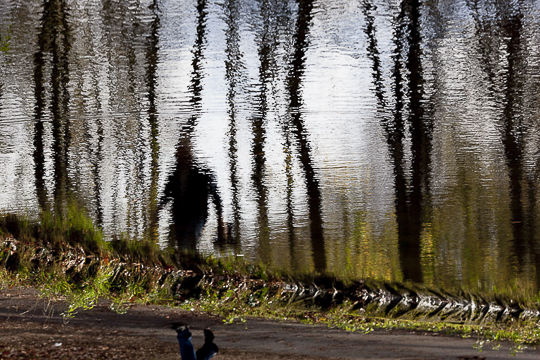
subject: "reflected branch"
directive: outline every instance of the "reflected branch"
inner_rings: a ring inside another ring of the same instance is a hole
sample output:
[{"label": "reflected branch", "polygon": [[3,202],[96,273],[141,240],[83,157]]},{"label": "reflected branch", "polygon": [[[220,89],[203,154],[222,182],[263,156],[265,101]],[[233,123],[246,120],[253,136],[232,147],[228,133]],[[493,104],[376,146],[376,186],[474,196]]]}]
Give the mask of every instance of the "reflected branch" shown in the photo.
[{"label": "reflected branch", "polygon": [[[362,3],[362,11],[364,15],[366,24],[364,31],[368,38],[367,55],[372,62],[372,72],[374,89],[380,111],[384,111],[386,108],[386,102],[384,94],[384,90],[380,57],[376,35],[375,17],[373,14],[378,8],[369,0],[364,0]],[[387,129],[388,124],[383,124]]]}]

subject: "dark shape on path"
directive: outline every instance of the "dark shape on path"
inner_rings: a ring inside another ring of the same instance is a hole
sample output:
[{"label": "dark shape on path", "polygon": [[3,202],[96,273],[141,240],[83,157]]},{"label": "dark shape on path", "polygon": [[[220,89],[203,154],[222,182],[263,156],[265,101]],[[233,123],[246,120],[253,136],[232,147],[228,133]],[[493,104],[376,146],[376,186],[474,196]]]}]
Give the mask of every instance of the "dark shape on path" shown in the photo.
[{"label": "dark shape on path", "polygon": [[191,341],[192,335],[189,329],[189,327],[180,323],[176,323],[171,326],[177,333],[177,339],[179,343],[182,360],[209,360],[220,351],[217,346],[213,341],[214,339],[214,334],[208,329],[204,329],[205,343],[196,353]]}]

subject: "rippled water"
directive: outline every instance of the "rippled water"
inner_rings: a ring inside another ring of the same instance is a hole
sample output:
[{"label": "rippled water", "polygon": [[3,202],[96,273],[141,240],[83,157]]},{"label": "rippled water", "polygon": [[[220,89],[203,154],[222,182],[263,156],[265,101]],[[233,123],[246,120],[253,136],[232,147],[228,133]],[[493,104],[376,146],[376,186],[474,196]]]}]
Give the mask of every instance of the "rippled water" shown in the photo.
[{"label": "rippled water", "polygon": [[540,241],[537,227],[540,136],[540,5],[538,1],[476,0],[454,1],[384,0],[243,0],[141,0],[137,1],[3,0],[0,6],[0,168],[0,210],[36,214],[41,208],[61,211],[70,197],[80,199],[106,235],[127,234],[134,240],[144,238],[205,253],[240,255],[278,267],[301,272],[320,271],[348,277],[421,282],[431,285],[489,291],[507,289],[536,293],[540,286]]}]

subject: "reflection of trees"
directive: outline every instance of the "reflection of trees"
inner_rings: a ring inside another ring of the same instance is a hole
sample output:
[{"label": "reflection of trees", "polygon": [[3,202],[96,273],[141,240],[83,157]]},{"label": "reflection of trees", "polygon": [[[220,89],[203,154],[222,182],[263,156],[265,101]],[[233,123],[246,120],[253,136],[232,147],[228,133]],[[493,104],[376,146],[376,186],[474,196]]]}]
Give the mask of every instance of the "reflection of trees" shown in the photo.
[{"label": "reflection of trees", "polygon": [[[432,127],[430,120],[425,118],[421,102],[423,97],[422,79],[420,22],[420,2],[416,0],[403,0],[395,22],[393,64],[392,74],[393,80],[393,101],[394,107],[393,116],[385,118],[382,124],[385,131],[390,154],[393,163],[396,211],[400,260],[404,279],[422,282],[420,255],[420,245],[422,226],[426,213],[425,208],[429,193],[431,139]],[[375,92],[380,112],[385,112],[385,108],[390,102],[384,99],[380,53],[377,46],[374,12],[375,6],[367,0],[362,5],[366,23],[366,33],[368,37],[368,56],[372,61]],[[410,129],[411,153],[411,172],[410,185],[408,185],[405,166],[405,153],[406,121]]]},{"label": "reflection of trees", "polygon": [[500,102],[502,117],[501,136],[508,172],[513,250],[518,271],[523,271],[527,263],[532,260],[536,264],[537,278],[537,287],[540,288],[540,253],[536,244],[535,231],[537,182],[538,164],[534,163],[531,169],[536,169],[527,174],[525,149],[527,144],[526,134],[530,133],[530,126],[523,112],[523,91],[525,83],[524,73],[526,72],[526,49],[522,33],[524,29],[522,9],[522,3],[509,4],[502,1],[496,1],[492,4],[485,4],[486,7],[494,7],[485,10],[488,15],[481,16],[482,4],[477,0],[470,0],[468,4],[475,24],[477,47],[492,96]]},{"label": "reflection of trees", "polygon": [[533,254],[536,274],[536,292],[540,291],[540,243],[538,242],[536,233],[538,229],[536,224],[537,212],[537,208],[536,204],[537,200],[537,184],[540,179],[540,158],[534,163],[534,170],[528,175],[527,180],[528,198],[527,219],[526,228],[528,232],[527,238],[529,247]]},{"label": "reflection of trees", "polygon": [[150,186],[148,198],[148,209],[147,213],[148,219],[147,228],[148,238],[156,243],[158,239],[158,202],[159,154],[160,149],[158,139],[159,133],[158,118],[156,104],[156,92],[157,70],[159,43],[159,37],[160,21],[157,0],[154,0],[151,6],[154,18],[150,25],[150,33],[148,37],[148,45],[146,53],[147,61],[147,74],[146,79],[148,90],[148,100],[149,104],[148,111],[148,120],[150,127],[150,148],[151,154],[150,173]]},{"label": "reflection of trees", "polygon": [[[52,150],[54,173],[54,191],[53,196],[54,208],[58,215],[62,215],[63,203],[66,199],[68,188],[68,176],[67,172],[68,160],[69,120],[67,116],[69,101],[69,93],[68,89],[69,77],[68,55],[71,45],[70,29],[67,20],[67,12],[65,0],[49,0],[44,2],[43,12],[38,40],[39,51],[34,55],[34,75],[36,104],[35,109],[36,118],[34,132],[34,155],[37,199],[41,210],[49,210],[47,191],[45,184],[45,146],[44,141],[47,106],[47,95],[46,76],[50,75],[51,89],[50,109],[51,113],[53,143]],[[50,74],[46,74],[46,68],[49,62],[52,67]]]},{"label": "reflection of trees", "polygon": [[326,268],[326,252],[325,248],[322,224],[322,213],[321,194],[318,180],[313,165],[310,145],[306,133],[305,125],[302,117],[301,108],[303,104],[301,96],[301,83],[305,68],[305,57],[308,45],[308,35],[312,17],[313,0],[298,0],[298,14],[296,26],[291,67],[287,80],[287,84],[289,99],[289,108],[291,119],[291,130],[296,139],[299,149],[300,161],[305,174],[307,189],[310,223],[311,241],[314,265],[317,272],[324,272]]},{"label": "reflection of trees", "polygon": [[521,83],[519,73],[523,67],[523,61],[521,51],[521,32],[522,28],[521,13],[508,17],[504,16],[501,28],[506,39],[507,53],[507,73],[505,81],[503,118],[504,127],[502,140],[509,170],[511,219],[513,226],[514,248],[519,266],[523,266],[527,250],[523,232],[524,218],[522,180],[523,182],[524,139],[524,126],[519,112]]},{"label": "reflection of trees", "polygon": [[256,41],[258,45],[259,65],[259,83],[260,91],[256,98],[256,108],[252,120],[253,141],[252,154],[254,159],[252,179],[257,193],[258,212],[259,244],[259,248],[262,258],[266,257],[267,261],[271,262],[272,249],[270,247],[270,232],[268,220],[268,189],[264,183],[266,162],[264,144],[266,137],[266,126],[268,110],[268,102],[267,95],[269,84],[271,81],[271,71],[275,61],[274,57],[277,45],[276,33],[278,29],[273,27],[274,7],[273,1],[261,0],[259,2],[262,25],[261,29],[258,34]]},{"label": "reflection of trees", "polygon": [[[96,148],[91,157],[93,183],[95,200],[96,218],[95,222],[97,226],[102,227],[103,225],[104,219],[102,199],[103,196],[102,191],[102,180],[100,176],[100,172],[102,167],[101,163],[103,159],[104,129],[103,120],[99,115],[96,120],[97,129],[96,138]],[[97,102],[100,104],[99,97],[99,81],[95,75],[94,78],[94,85]]]},{"label": "reflection of trees", "polygon": [[[406,67],[409,73],[409,119],[411,136],[412,172],[411,190],[409,200],[409,230],[406,234],[406,240],[400,241],[400,252],[402,264],[404,264],[404,278],[416,281],[421,281],[422,277],[420,265],[420,242],[423,222],[427,220],[430,195],[430,183],[432,126],[431,119],[425,116],[422,104],[423,96],[424,96],[420,45],[421,41],[420,30],[420,1],[412,0],[409,4],[408,44],[409,48]],[[412,268],[405,268],[410,263]]]},{"label": "reflection of trees", "polygon": [[[373,82],[375,86],[375,94],[378,103],[379,111],[384,111],[386,107],[386,103],[384,93],[384,87],[382,73],[380,54],[377,41],[376,34],[375,17],[372,13],[377,9],[375,5],[371,3],[371,0],[364,0],[362,4],[362,10],[365,18],[366,24],[365,32],[368,38],[367,55],[372,62],[372,70]],[[388,126],[385,122],[385,131],[389,132]]]},{"label": "reflection of trees", "polygon": [[[103,98],[102,91],[102,79],[100,75],[100,67],[96,62],[89,64],[84,62],[83,58],[77,51],[78,44],[84,44],[85,52],[87,59],[103,58],[103,52],[101,48],[101,44],[96,42],[95,35],[103,24],[98,21],[88,21],[74,27],[74,50],[70,58],[70,64],[72,68],[72,102],[70,108],[70,116],[72,120],[72,144],[78,144],[70,149],[70,158],[75,166],[71,166],[71,173],[73,185],[72,191],[77,193],[79,199],[90,212],[94,220],[94,224],[99,227],[103,227],[104,218],[103,203],[103,177],[104,129],[106,118],[102,116],[106,102]],[[89,168],[85,168],[82,164],[86,156]],[[107,63],[103,61],[100,65],[102,67]],[[72,16],[77,19],[77,14]]]},{"label": "reflection of trees", "polygon": [[239,185],[237,161],[238,146],[237,143],[237,108],[236,103],[239,90],[239,84],[243,67],[242,58],[242,54],[240,50],[239,20],[240,14],[239,3],[235,0],[227,0],[224,6],[225,16],[225,20],[227,24],[226,35],[226,78],[228,83],[227,100],[228,104],[229,126],[229,147],[228,151],[232,201],[233,221],[231,235],[228,240],[236,246],[240,243],[240,206]]},{"label": "reflection of trees", "polygon": [[[105,122],[106,126],[113,131],[107,131],[113,136],[108,136],[104,144],[105,148],[113,148],[116,154],[114,161],[108,163],[108,159],[104,159],[103,164],[105,168],[104,174],[108,173],[112,175],[109,181],[105,180],[106,186],[112,194],[106,198],[102,198],[103,207],[108,209],[113,217],[109,220],[113,226],[113,233],[126,232],[132,237],[137,237],[142,213],[137,208],[140,202],[132,198],[127,201],[130,195],[140,196],[141,168],[143,147],[139,146],[139,140],[142,136],[141,129],[143,123],[141,111],[138,105],[140,98],[137,92],[144,83],[146,73],[144,67],[139,64],[138,59],[145,59],[137,56],[146,44],[138,43],[143,29],[141,19],[136,15],[139,10],[136,6],[130,6],[130,2],[117,2],[110,0],[103,0],[101,9],[106,35],[102,38],[106,43],[107,51],[106,55],[108,62],[108,88],[109,96],[107,100],[108,110],[111,115]],[[133,180],[124,184],[123,179]]]},{"label": "reflection of trees", "polygon": [[177,146],[176,157],[176,167],[174,173],[169,177],[165,189],[165,195],[173,199],[172,212],[173,221],[172,234],[176,241],[178,246],[185,249],[195,250],[197,242],[201,234],[202,229],[206,222],[208,214],[208,198],[212,198],[218,217],[218,243],[223,241],[225,235],[222,210],[222,205],[213,174],[208,170],[201,167],[195,160],[193,154],[192,137],[200,115],[202,84],[203,74],[202,61],[204,57],[203,53],[206,43],[206,32],[207,0],[198,0],[197,5],[198,16],[195,45],[193,50],[192,75],[190,89],[192,95],[190,101],[193,113],[184,128]]}]

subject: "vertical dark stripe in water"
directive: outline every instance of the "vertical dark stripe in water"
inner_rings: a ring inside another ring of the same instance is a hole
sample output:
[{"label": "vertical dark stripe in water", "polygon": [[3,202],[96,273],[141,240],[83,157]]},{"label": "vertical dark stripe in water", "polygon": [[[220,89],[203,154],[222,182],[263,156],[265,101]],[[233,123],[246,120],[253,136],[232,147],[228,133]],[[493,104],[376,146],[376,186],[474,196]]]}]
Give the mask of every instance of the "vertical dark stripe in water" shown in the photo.
[{"label": "vertical dark stripe in water", "polygon": [[533,173],[528,176],[527,181],[528,199],[527,216],[526,229],[528,246],[531,251],[536,273],[536,292],[540,292],[540,247],[537,240],[536,233],[538,228],[536,225],[536,213],[537,209],[536,205],[538,189],[536,185],[540,179],[540,158],[535,163]]},{"label": "vertical dark stripe in water", "polygon": [[540,245],[537,239],[536,232],[539,228],[536,224],[537,212],[537,208],[536,204],[537,200],[537,184],[540,179],[540,158],[535,162],[534,171],[527,179],[528,189],[528,198],[527,219],[526,225],[528,245],[533,254],[533,259],[535,267],[536,277],[536,292],[540,292]]},{"label": "vertical dark stripe in water", "polygon": [[[51,103],[53,120],[53,136],[54,140],[53,149],[55,176],[55,182],[54,201],[57,215],[62,215],[64,208],[64,203],[67,199],[67,193],[69,189],[68,178],[68,151],[70,136],[70,125],[68,116],[69,106],[69,92],[68,88],[69,80],[69,67],[68,56],[70,48],[70,30],[68,26],[66,4],[64,0],[59,0],[52,3],[56,10],[55,18],[51,19],[51,22],[56,25],[54,30],[55,34],[52,45],[53,61],[52,78],[51,76],[52,88],[52,98]],[[55,32],[59,30],[59,34]]]},{"label": "vertical dark stripe in water", "polygon": [[297,254],[296,245],[296,239],[294,223],[293,191],[294,187],[294,181],[292,169],[293,161],[292,146],[290,136],[290,128],[287,121],[283,126],[283,131],[285,135],[284,147],[285,157],[285,168],[287,181],[286,190],[286,199],[287,221],[287,226],[289,246],[289,251],[291,259],[291,268],[294,270],[298,269],[299,265],[297,262],[296,252]]},{"label": "vertical dark stripe in water", "polygon": [[[4,87],[4,75],[1,71],[0,74],[0,114],[2,111],[3,105]],[[0,32],[0,46],[2,46],[4,42],[3,38],[2,40],[2,35]],[[7,40],[6,41],[7,43]]]},{"label": "vertical dark stripe in water", "polygon": [[400,241],[404,250],[401,254],[402,262],[406,264],[402,267],[407,270],[405,279],[410,279],[417,282],[422,282],[421,255],[421,243],[422,223],[427,220],[430,195],[431,143],[432,137],[432,120],[425,117],[422,102],[424,95],[421,58],[422,52],[420,45],[422,40],[420,33],[420,0],[411,0],[409,6],[408,47],[409,51],[406,65],[409,73],[409,95],[410,105],[409,118],[411,135],[412,167],[412,187],[409,200],[409,212],[408,217],[410,222],[409,239],[406,243]]},{"label": "vertical dark stripe in water", "polygon": [[251,126],[253,134],[252,153],[254,160],[252,178],[257,194],[258,217],[257,217],[259,237],[259,250],[262,256],[268,263],[272,263],[272,250],[270,244],[270,232],[268,220],[268,190],[264,183],[265,171],[265,163],[264,144],[266,137],[266,125],[268,109],[267,98],[267,85],[273,45],[272,36],[270,6],[267,0],[259,1],[262,23],[262,30],[257,39],[258,44],[259,66],[259,80],[260,92],[256,99],[256,107]]},{"label": "vertical dark stripe in water", "polygon": [[[196,8],[198,12],[195,44],[192,53],[193,53],[191,79],[190,89],[192,93],[192,96],[190,102],[194,111],[199,112],[201,107],[200,102],[201,104],[202,81],[203,75],[202,62],[204,58],[203,52],[206,47],[206,32],[207,0],[197,0],[197,4]],[[185,131],[189,133],[193,132],[199,116],[194,113],[189,120]]]},{"label": "vertical dark stripe in water", "polygon": [[[285,157],[285,172],[287,184],[286,185],[286,204],[287,226],[288,240],[291,270],[300,270],[300,264],[297,257],[298,251],[296,248],[296,235],[294,223],[294,198],[293,194],[294,192],[293,159],[294,159],[291,136],[291,122],[286,119],[280,122],[284,140],[283,145],[283,150]],[[286,2],[284,4],[284,8],[280,9],[279,12],[278,23],[280,27],[286,28],[292,14],[288,11]]]},{"label": "vertical dark stripe in water", "polygon": [[148,99],[149,103],[148,114],[148,120],[150,127],[150,141],[151,161],[150,166],[151,176],[149,194],[147,233],[150,240],[154,242],[158,241],[158,190],[159,168],[159,158],[160,146],[158,141],[159,133],[158,115],[156,105],[156,88],[158,60],[160,19],[158,4],[157,0],[154,0],[150,7],[152,11],[153,17],[150,27],[150,33],[148,37],[148,42],[146,54],[147,60],[147,74],[146,79],[148,91]]},{"label": "vertical dark stripe in water", "polygon": [[[294,223],[294,213],[293,196],[294,188],[293,163],[293,159],[294,159],[291,136],[291,122],[287,120],[281,122],[281,126],[284,139],[283,146],[283,150],[285,157],[285,172],[287,184],[286,185],[286,204],[287,224],[288,242],[289,246],[290,264],[292,270],[300,270],[300,265],[297,257],[298,249],[296,249],[296,235]],[[278,23],[282,26],[286,26],[291,14],[286,11],[280,11],[280,16],[278,19]]]},{"label": "vertical dark stripe in water", "polygon": [[[419,24],[420,16],[420,4],[418,0],[403,0],[400,11],[395,20],[394,45],[392,77],[394,81],[393,93],[394,99],[393,117],[382,119],[382,125],[385,131],[390,154],[393,164],[396,212],[398,232],[398,246],[403,279],[421,282],[422,278],[420,248],[422,221],[426,213],[423,207],[427,206],[425,199],[429,198],[430,158],[431,146],[431,121],[424,118],[421,101],[423,97],[421,58]],[[366,25],[365,32],[368,38],[368,57],[372,62],[373,83],[379,110],[384,113],[387,102],[384,96],[379,52],[376,37],[376,31],[373,13],[377,8],[367,0],[362,5]],[[405,126],[404,113],[406,95],[409,100],[409,120],[411,133],[412,170],[411,189],[408,189],[404,154]],[[408,94],[405,93],[404,78],[405,69],[409,75]],[[404,70],[403,50],[408,49]]]},{"label": "vertical dark stripe in water", "polygon": [[[119,13],[123,16],[128,10],[121,6],[125,3],[117,3],[112,0],[102,0],[102,5],[101,12],[104,23],[104,28],[106,32],[104,39],[107,43],[107,49],[109,81],[117,80],[122,83],[123,87],[127,87],[126,83],[129,79],[114,79],[111,75],[117,71],[124,70],[124,66],[114,66],[115,62],[114,53],[121,48],[123,55],[126,51],[124,41],[118,41],[123,34],[123,25],[130,22],[121,19]],[[121,168],[115,164],[113,181],[106,185],[113,189],[110,199],[101,199],[105,206],[110,205],[112,217],[111,221],[114,226],[114,234],[121,231],[115,227],[119,224],[119,219],[121,212],[118,207],[121,202],[120,193],[120,186],[118,182],[121,177]],[[116,144],[121,137],[117,132],[116,128],[111,138],[111,144],[117,148],[117,149],[122,147]],[[116,105],[114,102],[122,101],[119,95],[118,99],[111,98],[109,105],[113,110],[116,116],[117,110],[112,106]],[[118,126],[115,118],[105,120],[104,124],[110,122],[114,129]],[[120,158],[124,156],[123,152],[116,155]],[[108,85],[114,90],[113,83]]]},{"label": "vertical dark stripe in water", "polygon": [[312,162],[310,146],[301,112],[302,103],[301,94],[301,83],[305,68],[305,57],[308,44],[308,35],[312,17],[313,0],[298,0],[298,14],[296,26],[293,50],[292,66],[287,80],[287,84],[289,95],[289,105],[292,128],[292,133],[296,136],[299,147],[300,159],[304,172],[306,180],[310,221],[311,241],[315,271],[322,273],[326,270],[326,252],[323,234],[322,219],[322,212],[321,195],[319,185]]},{"label": "vertical dark stripe in water", "polygon": [[92,160],[92,172],[96,205],[96,224],[99,228],[103,226],[103,213],[102,194],[100,172],[101,165],[104,135],[103,130],[103,121],[99,118],[95,121],[97,121],[97,149],[95,154]]},{"label": "vertical dark stripe in water", "polygon": [[[384,90],[380,57],[376,35],[375,17],[373,14],[378,8],[369,0],[364,0],[362,3],[362,11],[365,18],[366,26],[364,30],[368,38],[367,55],[372,62],[372,69],[373,83],[378,106],[380,112],[384,112],[386,108],[386,102],[384,94]],[[387,132],[389,124],[385,123],[384,122],[384,126]]]},{"label": "vertical dark stripe in water", "polygon": [[36,103],[35,106],[34,143],[34,154],[33,152],[35,171],[35,179],[36,195],[40,211],[48,211],[47,191],[45,183],[45,162],[44,139],[44,128],[46,100],[45,101],[44,73],[45,61],[44,54],[48,49],[48,44],[49,38],[44,25],[38,38],[39,51],[34,56],[34,94]]},{"label": "vertical dark stripe in water", "polygon": [[218,193],[214,175],[209,170],[205,169],[194,161],[191,137],[195,130],[200,114],[203,71],[202,67],[203,53],[206,42],[206,28],[207,4],[206,0],[199,0],[197,4],[198,17],[196,41],[193,52],[192,71],[192,77],[190,87],[192,94],[190,101],[193,113],[183,130],[177,146],[175,171],[169,178],[165,188],[165,196],[171,197],[173,202],[172,211],[173,223],[171,227],[171,234],[180,249],[195,250],[199,238],[208,216],[208,201],[210,196],[217,211],[218,225],[217,243],[222,243],[226,234],[223,219],[223,209],[220,195]]},{"label": "vertical dark stripe in water", "polygon": [[239,90],[239,85],[242,75],[242,70],[244,66],[242,62],[242,54],[240,50],[239,20],[240,16],[239,9],[239,5],[237,0],[227,0],[224,6],[225,16],[225,20],[227,24],[226,35],[226,77],[228,85],[227,98],[229,121],[229,143],[228,156],[231,187],[233,219],[232,228],[227,235],[226,243],[218,244],[222,247],[229,245],[233,245],[236,249],[240,243],[240,219],[241,209],[239,195],[239,184],[237,163],[238,161],[237,120],[237,112],[236,103]]},{"label": "vertical dark stripe in water", "polygon": [[[510,212],[515,260],[517,269],[521,271],[534,247],[534,213],[529,213],[525,217],[525,195],[528,195],[530,205],[534,209],[535,194],[533,189],[523,189],[523,185],[528,186],[531,182],[524,182],[524,150],[525,146],[524,135],[527,131],[526,126],[522,121],[522,115],[519,110],[522,106],[522,92],[523,79],[521,75],[525,63],[521,35],[523,26],[521,9],[519,4],[515,6],[516,11],[510,8],[505,3],[495,2],[497,10],[495,14],[491,14],[494,18],[486,21],[481,18],[478,1],[470,1],[469,5],[475,24],[483,70],[489,81],[490,90],[497,96],[497,79],[498,75],[495,69],[497,65],[490,62],[491,52],[500,51],[500,46],[497,40],[497,34],[506,46],[505,50],[507,63],[502,80],[504,91],[501,95],[503,103],[502,126],[502,142],[508,168],[508,173],[510,193]],[[538,263],[536,252],[534,262]]]},{"label": "vertical dark stripe in water", "polygon": [[[88,156],[88,160],[90,164],[90,174],[87,179],[88,190],[78,185],[77,194],[89,194],[94,193],[88,199],[88,209],[94,220],[94,224],[99,228],[103,228],[102,180],[100,176],[102,171],[103,158],[103,143],[104,137],[103,124],[104,120],[103,115],[102,96],[101,92],[99,72],[99,67],[95,64],[88,69],[89,77],[88,83],[89,92],[87,101],[95,106],[93,107],[82,104],[80,112],[86,114],[94,110],[94,116],[87,118],[83,125],[85,142],[87,146]],[[92,40],[95,35],[90,27],[84,30],[84,41],[88,43],[88,53],[91,58],[101,55],[97,53]],[[77,94],[83,91],[84,85],[84,81],[82,77],[78,77],[79,89],[73,91]],[[79,184],[84,183],[84,179],[82,175],[77,181]],[[95,130],[92,126],[93,122],[95,125]]]},{"label": "vertical dark stripe in water", "polygon": [[467,3],[471,11],[471,14],[475,23],[475,35],[478,41],[478,49],[480,53],[480,60],[482,64],[482,69],[485,73],[489,81],[489,90],[495,93],[495,81],[496,75],[493,67],[489,59],[490,58],[489,54],[491,50],[490,39],[492,37],[494,28],[487,23],[482,21],[480,16],[478,4],[478,0],[468,0]]},{"label": "vertical dark stripe in water", "polygon": [[68,85],[69,81],[68,55],[70,48],[70,31],[68,26],[66,5],[64,1],[58,0],[52,0],[44,2],[40,33],[38,37],[39,50],[34,56],[34,75],[36,104],[35,108],[36,114],[36,120],[34,132],[34,143],[35,149],[34,153],[36,184],[37,197],[41,210],[48,210],[44,174],[45,152],[43,140],[46,105],[45,76],[44,72],[47,62],[44,55],[50,53],[52,57],[51,83],[52,87],[51,107],[53,135],[53,158],[55,183],[54,192],[54,208],[58,215],[62,216],[63,208],[63,203],[66,199],[68,186],[67,166],[68,162],[69,122],[67,117],[69,101]]},{"label": "vertical dark stripe in water", "polygon": [[[98,227],[102,227],[104,219],[103,210],[102,192],[101,179],[100,175],[103,152],[104,133],[102,116],[97,116],[96,119],[97,132],[96,145],[96,149],[91,157],[92,171],[92,180],[94,189],[95,201],[95,209],[96,218],[95,222]],[[97,74],[94,74],[93,81],[95,99],[98,110],[102,110],[99,87],[99,80]]]},{"label": "vertical dark stripe in water", "polygon": [[524,220],[523,197],[524,193],[522,187],[523,175],[524,141],[523,137],[524,129],[519,111],[517,111],[521,97],[519,93],[522,83],[519,75],[523,66],[521,38],[522,23],[521,14],[509,14],[501,11],[503,36],[506,40],[507,64],[505,84],[503,119],[504,133],[502,138],[509,173],[510,187],[510,202],[513,240],[518,269],[522,269],[526,262],[529,251],[524,236]]},{"label": "vertical dark stripe in water", "polygon": [[[124,49],[126,54],[127,64],[127,83],[128,89],[127,96],[132,97],[135,103],[139,104],[138,100],[141,83],[139,75],[145,71],[138,66],[138,56],[144,45],[141,41],[140,36],[140,29],[144,26],[138,13],[141,5],[137,2],[134,3],[126,2],[122,11],[123,21],[122,25],[125,38]],[[139,144],[132,149],[135,156],[132,170],[129,168],[122,169],[127,173],[133,171],[135,175],[132,182],[126,184],[126,192],[134,194],[141,190],[141,183],[143,183],[144,151],[146,150]],[[130,201],[127,205],[126,228],[130,237],[136,238],[138,234],[133,230],[137,228],[140,220],[137,201]],[[137,139],[141,139],[143,131],[143,116],[142,111],[136,107],[129,105],[126,121],[121,124],[122,131],[128,131],[126,125],[133,120],[136,120],[137,135]],[[129,155],[125,157],[129,161]],[[122,136],[118,136],[119,141]]]},{"label": "vertical dark stripe in water", "polygon": [[409,242],[409,238],[410,234],[408,216],[408,199],[407,184],[404,166],[404,147],[405,129],[403,116],[404,106],[403,74],[402,54],[404,46],[402,42],[405,32],[405,3],[402,1],[400,12],[395,22],[396,26],[394,37],[394,45],[395,47],[393,56],[394,64],[392,71],[392,76],[394,80],[394,94],[395,100],[394,111],[391,120],[383,121],[382,125],[386,128],[387,142],[389,146],[389,151],[393,164],[396,212],[396,216],[398,231],[398,248],[400,256],[400,262],[404,280],[416,278],[414,268],[419,267],[409,262],[407,246]]}]

